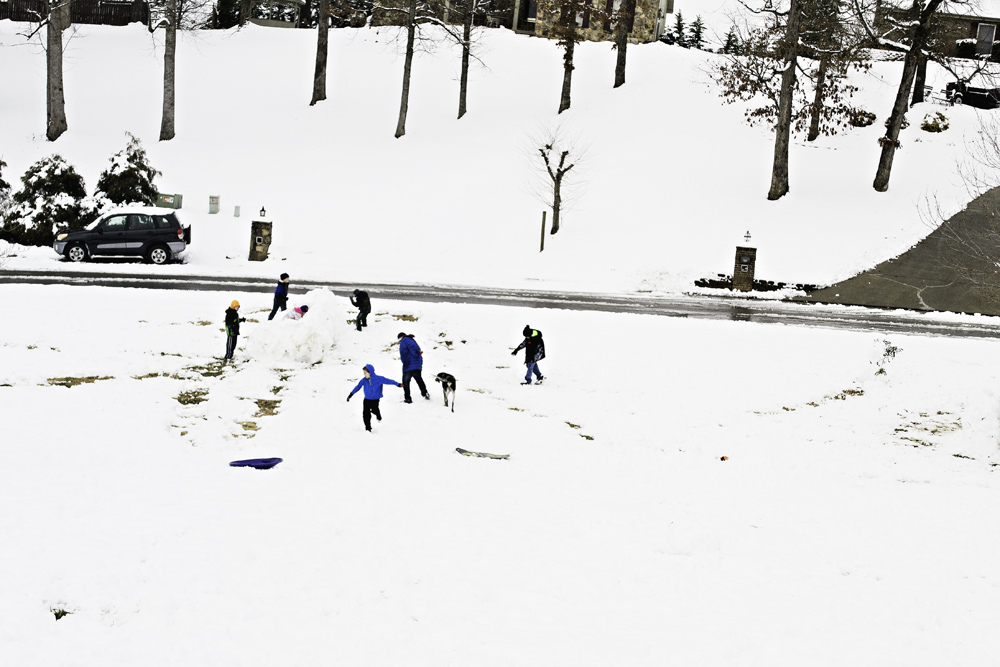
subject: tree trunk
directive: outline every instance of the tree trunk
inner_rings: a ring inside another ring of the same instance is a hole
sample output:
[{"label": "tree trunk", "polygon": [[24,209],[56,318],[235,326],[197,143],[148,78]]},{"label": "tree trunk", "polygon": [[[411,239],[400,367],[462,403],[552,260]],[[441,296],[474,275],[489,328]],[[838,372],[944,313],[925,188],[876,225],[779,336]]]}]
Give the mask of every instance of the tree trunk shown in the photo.
[{"label": "tree trunk", "polygon": [[468,75],[470,55],[471,30],[473,21],[473,6],[474,0],[466,0],[463,11],[464,13],[462,51],[462,58],[460,82],[460,93],[458,115],[460,120],[465,114],[467,110],[467,93]]},{"label": "tree trunk", "polygon": [[561,196],[561,185],[562,175],[560,174],[553,182],[553,203],[552,208],[553,212],[552,223],[550,234],[556,234],[559,230],[560,226]]},{"label": "tree trunk", "polygon": [[[571,87],[572,73],[574,69],[573,61],[575,46],[575,38],[567,37],[566,40],[564,58],[564,76],[558,113],[561,113],[571,107]],[[558,221],[554,218],[554,223]]]},{"label": "tree trunk", "polygon": [[253,0],[240,0],[239,21],[239,26],[241,27],[245,26],[247,20],[251,17],[253,8]]},{"label": "tree trunk", "polygon": [[412,62],[414,51],[414,47],[416,27],[415,17],[416,13],[416,0],[410,0],[409,5],[407,23],[407,43],[405,57],[400,110],[395,134],[395,138],[399,138],[405,134],[405,125],[408,106],[408,100]]},{"label": "tree trunk", "polygon": [[873,185],[874,190],[884,193],[888,188],[895,151],[899,144],[898,138],[918,65],[929,32],[930,20],[943,0],[930,0],[919,16],[919,20],[913,34],[911,46],[905,58],[903,71],[892,111],[888,120],[886,135],[880,139],[882,150]]},{"label": "tree trunk", "polygon": [[164,57],[163,102],[159,140],[163,141],[170,140],[175,136],[174,124],[175,110],[175,63],[177,32],[177,13],[176,0],[166,0],[166,10],[168,23],[166,27]]},{"label": "tree trunk", "polygon": [[70,0],[49,0],[49,18],[46,31],[47,45],[46,53],[47,61],[47,78],[46,95],[47,127],[46,136],[49,141],[56,141],[68,128],[65,110],[65,102],[63,82],[63,50],[62,33],[70,26]]},{"label": "tree trunk", "polygon": [[924,102],[924,88],[926,83],[927,65],[927,57],[921,53],[917,66],[911,103],[911,106],[920,103]]},{"label": "tree trunk", "polygon": [[310,106],[315,105],[317,101],[327,100],[326,87],[328,52],[329,14],[329,0],[320,0],[318,14],[318,26],[317,49],[314,74],[313,91]]},{"label": "tree trunk", "polygon": [[826,74],[828,65],[829,55],[824,53],[820,58],[816,81],[816,87],[814,101],[811,110],[810,126],[807,137],[807,141],[814,141],[819,135],[819,130],[821,113],[823,106],[823,100]]},{"label": "tree trunk", "polygon": [[774,201],[785,195],[789,191],[788,174],[788,159],[790,138],[793,95],[796,82],[796,75],[801,9],[800,0],[791,0],[784,40],[785,56],[785,68],[782,74],[778,110],[778,116],[775,129],[775,143],[771,184],[767,199]]},{"label": "tree trunk", "polygon": [[[615,42],[617,53],[615,72],[614,88],[619,87],[625,83],[626,65],[626,56],[628,40],[628,17],[619,13],[618,22],[616,28]],[[626,3],[622,2],[622,9],[625,9]]]}]

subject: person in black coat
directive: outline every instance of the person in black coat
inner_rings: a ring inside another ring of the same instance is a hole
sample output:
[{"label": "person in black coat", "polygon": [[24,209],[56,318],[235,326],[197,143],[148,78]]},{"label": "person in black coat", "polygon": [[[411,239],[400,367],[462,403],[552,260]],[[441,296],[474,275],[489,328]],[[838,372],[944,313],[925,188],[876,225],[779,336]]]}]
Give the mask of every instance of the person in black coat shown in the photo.
[{"label": "person in black coat", "polygon": [[282,273],[280,279],[274,292],[274,298],[273,307],[268,317],[268,321],[273,320],[280,307],[280,311],[285,311],[287,307],[289,282],[290,280],[288,273]]},{"label": "person in black coat", "polygon": [[524,339],[516,349],[512,352],[512,356],[516,356],[518,351],[525,348],[525,363],[527,368],[525,380],[522,384],[530,385],[532,382],[532,374],[536,375],[538,383],[544,379],[537,365],[539,361],[545,358],[545,349],[541,331],[533,329],[527,325],[522,332]]},{"label": "person in black coat", "polygon": [[359,289],[355,289],[353,295],[350,299],[353,306],[357,307],[360,310],[356,319],[357,330],[361,331],[363,327],[367,327],[367,316],[371,311],[371,305],[369,295],[364,291]]},{"label": "person in black coat", "polygon": [[225,312],[225,328],[227,335],[227,340],[226,353],[223,360],[232,360],[240,330],[239,324],[246,319],[239,317],[238,312],[240,305],[237,300],[233,300],[230,307]]}]

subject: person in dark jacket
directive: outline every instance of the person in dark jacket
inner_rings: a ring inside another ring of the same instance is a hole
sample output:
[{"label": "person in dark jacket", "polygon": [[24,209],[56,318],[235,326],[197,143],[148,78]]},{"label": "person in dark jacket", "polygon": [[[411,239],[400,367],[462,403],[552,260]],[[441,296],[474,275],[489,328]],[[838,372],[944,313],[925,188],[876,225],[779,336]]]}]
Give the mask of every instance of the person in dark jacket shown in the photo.
[{"label": "person in dark jacket", "polygon": [[379,401],[382,397],[382,387],[385,383],[402,387],[401,383],[375,374],[374,367],[368,363],[364,368],[364,376],[346,398],[348,402],[357,391],[364,389],[363,412],[363,419],[366,431],[371,432],[371,414],[375,415],[378,421],[382,420],[379,407]]},{"label": "person in dark jacket", "polygon": [[353,295],[350,299],[352,304],[359,309],[359,313],[356,319],[357,330],[361,331],[363,327],[367,327],[367,316],[371,311],[371,307],[369,295],[364,291],[359,289],[355,289]]},{"label": "person in dark jacket", "polygon": [[403,373],[404,403],[412,403],[410,391],[410,382],[411,378],[415,380],[424,398],[430,400],[429,394],[422,378],[422,351],[416,342],[413,335],[400,332],[397,337],[399,342],[399,350]]},{"label": "person in dark jacket", "polygon": [[290,280],[288,273],[282,273],[280,279],[274,292],[273,308],[268,317],[268,321],[273,320],[278,310],[285,311],[287,307],[289,282]]},{"label": "person in dark jacket", "polygon": [[518,351],[525,348],[525,363],[527,368],[525,380],[522,384],[530,385],[532,382],[532,373],[536,376],[539,383],[544,379],[537,365],[539,361],[545,358],[545,349],[542,334],[539,330],[532,329],[530,326],[525,326],[522,332],[524,339],[518,347],[512,352],[512,356],[516,356]]},{"label": "person in dark jacket", "polygon": [[224,360],[232,360],[240,330],[238,325],[246,319],[239,317],[238,312],[240,305],[237,300],[233,300],[230,306],[225,312],[225,326],[227,337],[227,341],[226,352]]}]

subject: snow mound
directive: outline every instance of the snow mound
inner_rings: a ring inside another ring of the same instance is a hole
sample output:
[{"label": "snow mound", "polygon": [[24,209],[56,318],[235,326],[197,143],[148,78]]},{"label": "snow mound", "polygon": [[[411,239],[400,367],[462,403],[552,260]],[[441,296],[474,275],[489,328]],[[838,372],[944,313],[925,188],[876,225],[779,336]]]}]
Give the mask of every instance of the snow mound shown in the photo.
[{"label": "snow mound", "polygon": [[[325,356],[337,345],[337,322],[342,328],[342,306],[335,295],[327,289],[310,290],[305,296],[289,298],[288,311],[278,313],[274,320],[261,322],[247,332],[246,350],[249,356],[256,360],[268,362],[286,362],[291,361],[307,364],[312,364],[324,360]],[[286,319],[285,315],[301,305],[309,305],[309,310],[301,320]]]}]

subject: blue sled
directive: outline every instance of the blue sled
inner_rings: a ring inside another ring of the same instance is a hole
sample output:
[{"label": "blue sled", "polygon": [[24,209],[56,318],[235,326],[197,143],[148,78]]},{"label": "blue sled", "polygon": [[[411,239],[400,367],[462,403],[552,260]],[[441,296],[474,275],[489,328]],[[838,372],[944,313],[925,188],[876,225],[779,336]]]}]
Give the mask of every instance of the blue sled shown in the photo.
[{"label": "blue sled", "polygon": [[235,467],[251,467],[263,470],[273,468],[284,460],[281,458],[260,458],[256,459],[252,459],[233,461],[228,465]]}]

